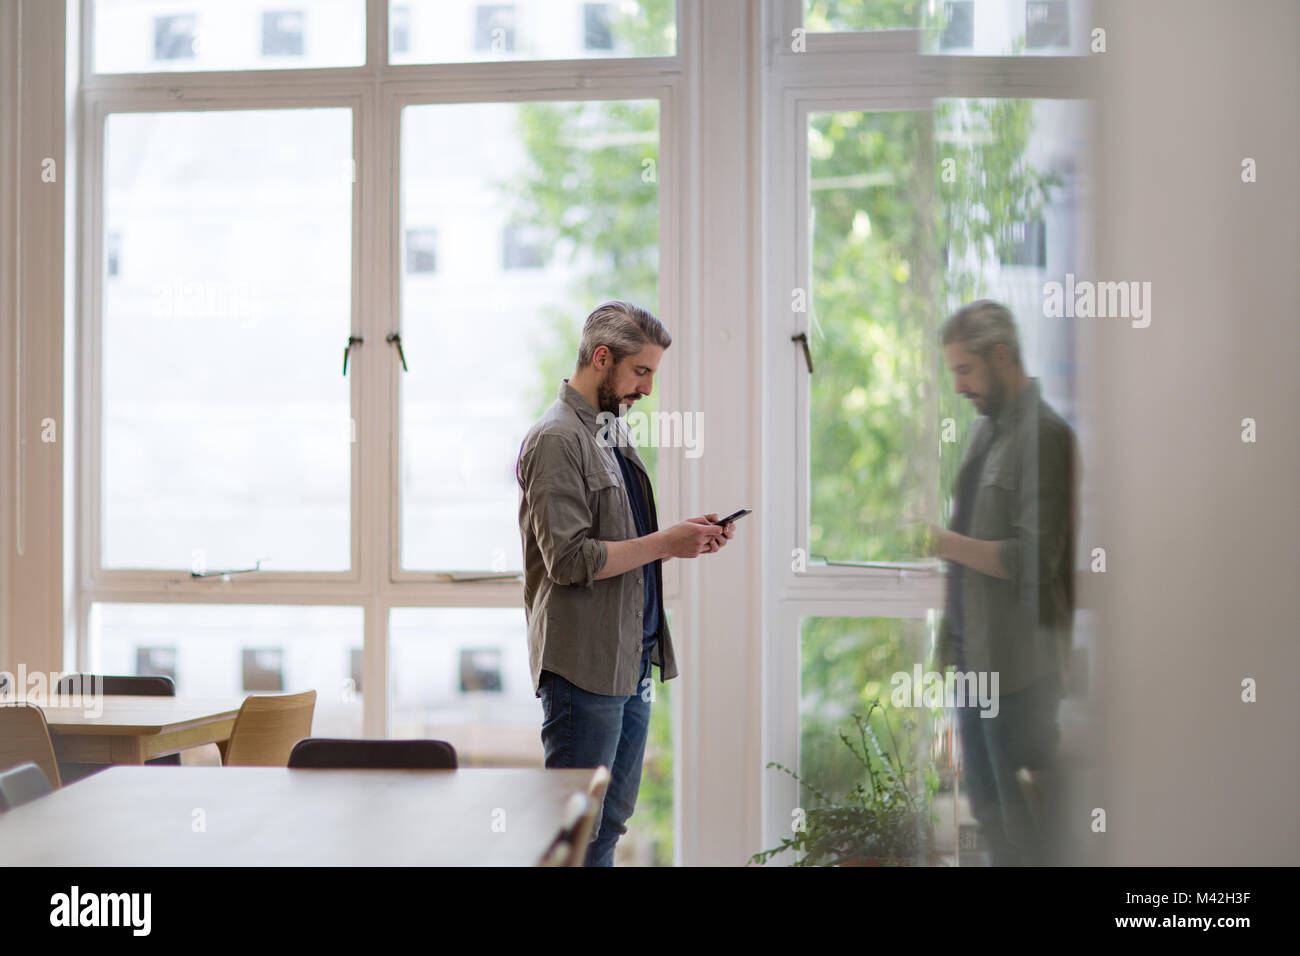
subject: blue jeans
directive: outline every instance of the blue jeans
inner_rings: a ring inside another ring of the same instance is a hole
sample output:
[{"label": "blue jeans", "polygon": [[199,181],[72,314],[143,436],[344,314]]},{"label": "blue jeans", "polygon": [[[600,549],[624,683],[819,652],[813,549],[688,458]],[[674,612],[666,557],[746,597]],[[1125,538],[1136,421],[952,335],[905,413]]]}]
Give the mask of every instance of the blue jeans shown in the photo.
[{"label": "blue jeans", "polygon": [[997,716],[984,718],[977,706],[956,707],[962,747],[962,774],[972,811],[990,849],[991,861],[995,866],[1044,865],[1052,834],[1038,831],[1016,777],[1018,768],[1047,769],[1054,767],[1060,738],[1056,712],[1061,698],[1057,680],[1049,677],[1015,693],[999,695]]},{"label": "blue jeans", "polygon": [[633,812],[639,788],[650,717],[651,646],[643,650],[637,695],[611,696],[587,692],[557,674],[542,670],[539,689],[545,714],[541,734],[547,768],[594,768],[603,764],[610,769],[611,779],[603,805],[599,810],[587,856],[586,866],[613,866],[614,848]]}]

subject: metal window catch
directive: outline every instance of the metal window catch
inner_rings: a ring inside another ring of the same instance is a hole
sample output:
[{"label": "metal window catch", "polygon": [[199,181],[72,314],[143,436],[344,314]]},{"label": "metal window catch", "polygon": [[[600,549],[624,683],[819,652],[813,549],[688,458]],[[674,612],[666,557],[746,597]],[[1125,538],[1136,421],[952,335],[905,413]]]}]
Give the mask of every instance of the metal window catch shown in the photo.
[{"label": "metal window catch", "polygon": [[343,360],[343,375],[346,376],[349,356],[351,350],[355,345],[359,345],[363,343],[363,338],[359,336],[349,336],[347,345],[345,348]]},{"label": "metal window catch", "polygon": [[388,343],[396,345],[399,357],[404,371],[409,371],[405,358],[399,333],[394,332],[387,335],[386,340]]},{"label": "metal window catch", "polygon": [[802,347],[803,352],[809,373],[812,374],[814,370],[807,334],[801,332],[791,337],[791,341],[799,343]]}]

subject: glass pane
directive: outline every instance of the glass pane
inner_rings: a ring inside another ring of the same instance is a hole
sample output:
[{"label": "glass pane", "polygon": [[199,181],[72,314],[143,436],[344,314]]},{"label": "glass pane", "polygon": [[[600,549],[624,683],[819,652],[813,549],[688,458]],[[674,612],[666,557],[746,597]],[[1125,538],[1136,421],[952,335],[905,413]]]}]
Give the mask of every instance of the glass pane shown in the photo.
[{"label": "glass pane", "polygon": [[[522,608],[394,608],[390,614],[390,665],[391,736],[395,738],[429,737],[452,742],[462,766],[542,766],[545,760],[540,735],[543,717],[542,703],[533,690],[529,668],[525,619]],[[655,678],[650,730],[636,810],[615,851],[618,865],[672,865],[672,734],[668,687]]]},{"label": "glass pane", "polygon": [[390,0],[389,57],[392,64],[620,57],[672,56],[676,51],[675,0],[610,0],[601,3],[582,0],[521,0],[483,3],[470,0]]},{"label": "glass pane", "polygon": [[804,26],[811,32],[868,31],[895,29],[922,29],[923,51],[934,54],[986,55],[1081,55],[1089,52],[1091,25],[1087,0],[804,0]]},{"label": "glass pane", "polygon": [[[515,463],[524,433],[555,398],[561,381],[573,372],[580,323],[594,306],[607,299],[628,299],[656,311],[658,262],[658,102],[648,101],[414,106],[404,109],[402,125],[402,335],[409,371],[402,372],[401,475],[401,563],[407,569],[512,571],[522,569]],[[641,455],[654,475],[655,448]]]},{"label": "glass pane", "polygon": [[810,308],[811,344],[816,371],[810,378],[810,555],[835,560],[884,560],[921,557],[918,522],[932,518],[938,509],[935,364],[938,354],[934,293],[937,253],[931,222],[934,210],[929,112],[858,113],[842,112],[810,115],[808,137],[812,235]]},{"label": "glass pane", "polygon": [[[896,707],[890,698],[898,684],[891,679],[900,672],[912,677],[915,663],[926,661],[931,629],[926,619],[842,618],[804,618],[801,627],[801,703],[799,777],[825,795],[825,800],[806,787],[799,791],[800,806],[811,813],[813,808],[858,806],[849,793],[861,783],[871,795],[871,781],[864,759],[883,786],[883,796],[865,798],[872,811],[886,809],[891,797],[896,804],[910,798],[924,808],[927,777],[930,781],[932,806],[892,820],[889,826],[860,826],[850,839],[861,839],[860,851],[880,854],[873,859],[925,861],[931,848],[952,848],[954,843],[951,766],[947,749],[946,718],[942,707]],[[810,821],[810,837],[817,837],[817,821]],[[898,773],[897,784],[890,779],[890,768]],[[869,837],[880,843],[867,847]],[[871,734],[881,747],[877,753]],[[778,856],[777,862],[794,862]]]},{"label": "glass pane", "polygon": [[351,322],[352,122],[348,109],[113,114],[106,120],[104,183],[105,261],[102,330],[102,562],[104,567],[207,570],[249,569],[338,571],[350,568],[350,466],[353,441],[348,380],[341,375],[340,356]]},{"label": "glass pane", "polygon": [[239,698],[252,693],[285,692],[296,693],[314,689],[317,695],[311,734],[329,737],[363,737],[362,676],[363,611],[360,607],[322,606],[205,605],[100,603],[91,606],[86,672],[111,675],[162,674],[173,677],[178,696]]},{"label": "glass pane", "polygon": [[180,4],[172,0],[94,0],[94,71],[101,73],[277,69],[363,66],[365,62],[365,0],[286,0],[270,3],[259,0],[189,0]]},{"label": "glass pane", "polygon": [[[1049,314],[1045,284],[1073,282],[1066,277],[1083,269],[1089,241],[1091,176],[1087,150],[1088,106],[1083,100],[953,99],[936,101],[935,145],[942,159],[953,158],[949,183],[940,171],[942,249],[946,252],[942,282],[948,310],[978,298],[992,298],[1006,305],[1016,318],[1023,363],[1028,374],[1038,379],[1046,402],[1075,428],[1075,316]],[[949,492],[961,458],[946,459],[964,449],[960,441],[942,444],[945,465],[942,488]],[[951,376],[945,371],[942,405],[959,399],[964,416],[971,416],[967,401],[951,395]],[[957,429],[963,440],[967,429]]]},{"label": "glass pane", "polygon": [[1083,104],[1071,101],[947,100],[930,112],[813,113],[808,126],[812,238],[811,336],[817,372],[810,377],[810,552],[834,560],[885,561],[922,558],[923,522],[947,523],[956,477],[975,415],[968,401],[954,393],[937,337],[942,320],[961,305],[985,296],[1005,303],[1018,321],[1026,372],[1039,379],[1048,402],[1068,420],[1073,420],[1073,319],[1046,317],[1041,296],[1045,279],[1065,280],[1085,245],[1087,186],[1084,145],[1088,118]]},{"label": "glass pane", "polygon": [[456,749],[462,766],[543,766],[541,738],[542,709],[531,685],[523,608],[395,608],[390,613],[390,691],[391,737],[399,739],[429,737],[450,741]]}]

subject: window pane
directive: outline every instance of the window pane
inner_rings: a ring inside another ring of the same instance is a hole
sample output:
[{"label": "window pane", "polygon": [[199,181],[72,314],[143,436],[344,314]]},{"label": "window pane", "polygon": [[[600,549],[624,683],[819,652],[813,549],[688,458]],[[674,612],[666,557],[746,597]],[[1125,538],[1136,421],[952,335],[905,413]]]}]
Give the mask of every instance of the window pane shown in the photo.
[{"label": "window pane", "polygon": [[350,330],[352,195],[350,110],[318,109],[111,115],[105,129],[104,217],[110,260],[104,265],[102,334],[102,562],[104,567],[208,570],[249,569],[339,571],[350,567],[350,503],[352,431],[348,380],[341,375],[340,354]]},{"label": "window pane", "polygon": [[[463,766],[542,766],[545,758],[540,736],[543,717],[542,703],[532,688],[524,613],[521,608],[395,608],[390,612],[390,665],[391,736],[395,738],[429,737],[451,741]],[[672,865],[672,737],[668,685],[659,681],[656,669],[651,719],[636,810],[616,850],[617,864]]]},{"label": "window pane", "polygon": [[928,161],[930,114],[926,112],[862,113],[813,113],[808,128],[812,237],[811,342],[816,371],[810,378],[810,553],[833,560],[884,560],[920,557],[921,537],[912,523],[931,518],[938,509],[936,373],[937,345],[930,344],[939,325],[934,317],[935,239],[925,222],[933,207],[932,164]]},{"label": "window pane", "polygon": [[526,60],[613,57],[671,56],[676,52],[675,0],[610,0],[606,2],[583,2],[579,0],[516,0],[512,2],[482,3],[471,0],[390,0],[390,62],[396,64],[461,62],[491,60]]},{"label": "window pane", "polygon": [[[890,699],[898,685],[891,680],[896,673],[914,674],[914,664],[926,662],[930,636],[929,623],[924,619],[845,618],[813,617],[801,621],[801,702],[799,776],[831,799],[827,804],[805,787],[799,791],[800,806],[808,809],[831,805],[843,807],[857,804],[847,796],[860,783],[871,792],[871,782],[863,762],[863,734],[859,730],[855,715],[874,733],[890,766],[908,769],[902,783],[915,800],[922,801],[927,770],[938,777],[939,790],[932,806],[938,817],[932,833],[924,830],[924,815],[913,823],[922,825],[921,847],[951,848],[954,844],[952,777],[946,747],[947,718],[942,708],[896,707]],[[915,828],[909,833],[879,830],[876,835],[886,839],[885,857],[894,858],[899,841],[915,848]],[[881,780],[888,780],[885,764],[872,746],[871,767]],[[873,712],[872,703],[878,699],[881,706]],[[853,749],[840,738],[845,733]]]},{"label": "window pane", "polygon": [[[520,571],[522,563],[515,464],[524,433],[555,398],[561,381],[572,373],[581,320],[599,302],[616,297],[657,309],[658,237],[658,101],[414,106],[404,109],[402,125],[402,338],[409,371],[401,372],[401,559],[404,569]],[[657,460],[652,447],[641,455],[652,475]]]},{"label": "window pane", "polygon": [[191,0],[179,4],[172,0],[94,0],[94,70],[100,73],[277,69],[361,66],[365,64],[365,0],[292,0],[272,5],[252,0]]},{"label": "window pane", "polygon": [[1087,0],[804,0],[804,26],[811,32],[869,31],[895,29],[923,29],[923,50],[928,53],[974,55],[1081,55],[1088,52],[1090,26]]},{"label": "window pane", "polygon": [[363,610],[357,607],[313,606],[135,604],[96,603],[91,607],[86,672],[111,675],[164,674],[174,679],[178,696],[238,698],[252,693],[317,691],[312,729],[313,736],[359,737],[363,735],[361,664]]},{"label": "window pane", "polygon": [[390,691],[391,737],[398,738],[430,737],[452,742],[462,766],[543,766],[543,752],[540,737],[542,715],[540,699],[534,696],[529,669],[526,630],[522,608],[397,608],[390,611]]},{"label": "window pane", "polygon": [[1082,104],[1069,101],[953,100],[938,102],[934,112],[815,113],[808,122],[812,240],[811,337],[817,372],[809,378],[810,552],[834,560],[888,561],[922,558],[924,522],[946,523],[957,474],[974,414],[968,401],[954,393],[937,338],[942,319],[961,305],[985,296],[1004,302],[1017,318],[1027,373],[1039,379],[1048,402],[1069,420],[1073,415],[1073,320],[1045,317],[1041,292],[1045,278],[1065,279],[1082,247],[1086,190],[1082,161],[1086,116]]}]

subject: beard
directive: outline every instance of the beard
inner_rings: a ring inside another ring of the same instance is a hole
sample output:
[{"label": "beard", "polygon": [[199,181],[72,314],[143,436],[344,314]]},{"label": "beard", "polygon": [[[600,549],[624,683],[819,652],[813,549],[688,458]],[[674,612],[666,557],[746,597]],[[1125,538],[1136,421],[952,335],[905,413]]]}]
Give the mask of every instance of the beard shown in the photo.
[{"label": "beard", "polygon": [[991,418],[997,418],[1004,408],[1006,395],[1006,386],[995,370],[990,370],[989,390],[985,397],[984,407],[980,410],[982,414]]},{"label": "beard", "polygon": [[615,367],[611,366],[607,371],[603,379],[599,382],[597,390],[598,405],[599,411],[621,416],[626,408],[630,407],[631,403],[626,396],[620,395],[616,390],[614,384]]}]

